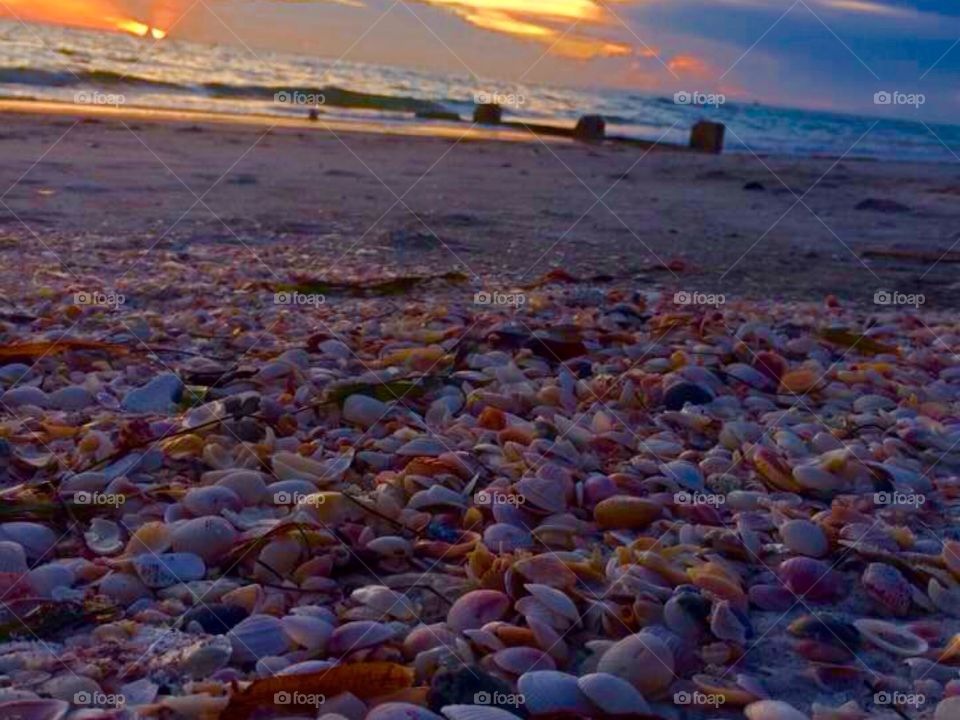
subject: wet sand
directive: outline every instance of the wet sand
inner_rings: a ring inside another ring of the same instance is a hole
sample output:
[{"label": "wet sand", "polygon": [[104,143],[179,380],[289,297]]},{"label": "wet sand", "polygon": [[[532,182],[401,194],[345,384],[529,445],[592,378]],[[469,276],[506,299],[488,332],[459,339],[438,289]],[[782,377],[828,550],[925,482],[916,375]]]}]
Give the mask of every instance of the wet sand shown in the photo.
[{"label": "wet sand", "polygon": [[[155,115],[127,109],[84,118],[71,109],[29,115],[24,104],[5,105],[2,117],[0,227],[9,248],[35,246],[38,237],[68,265],[81,247],[117,242],[165,250],[220,243],[265,247],[276,241],[295,244],[331,274],[376,263],[391,267],[426,266],[438,271],[461,269],[481,284],[526,281],[558,266],[578,275],[611,274],[680,289],[754,298],[820,299],[828,293],[869,305],[878,289],[925,295],[928,305],[948,306],[960,296],[952,263],[934,261],[958,241],[960,176],[951,164],[881,163],[847,158],[797,159],[746,154],[714,156],[555,140],[504,141],[466,124],[439,137],[371,132],[372,127],[249,118],[239,120],[182,114]],[[871,250],[921,250],[920,258],[870,258]]]}]

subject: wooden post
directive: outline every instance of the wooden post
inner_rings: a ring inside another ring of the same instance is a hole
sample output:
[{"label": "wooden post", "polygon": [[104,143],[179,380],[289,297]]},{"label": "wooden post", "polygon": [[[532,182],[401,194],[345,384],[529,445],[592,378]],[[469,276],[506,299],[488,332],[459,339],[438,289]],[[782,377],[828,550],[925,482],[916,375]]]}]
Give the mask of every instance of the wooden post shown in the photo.
[{"label": "wooden post", "polygon": [[605,119],[600,115],[585,115],[579,119],[574,130],[574,137],[581,140],[592,141],[602,140],[605,136]]},{"label": "wooden post", "polygon": [[486,103],[482,104],[476,104],[473,117],[474,123],[483,124],[500,124],[502,120],[502,109],[500,105],[496,103]]},{"label": "wooden post", "polygon": [[725,126],[721,123],[706,121],[699,121],[693,127],[691,131],[690,142],[690,147],[698,151],[717,154],[721,153],[723,146]]}]

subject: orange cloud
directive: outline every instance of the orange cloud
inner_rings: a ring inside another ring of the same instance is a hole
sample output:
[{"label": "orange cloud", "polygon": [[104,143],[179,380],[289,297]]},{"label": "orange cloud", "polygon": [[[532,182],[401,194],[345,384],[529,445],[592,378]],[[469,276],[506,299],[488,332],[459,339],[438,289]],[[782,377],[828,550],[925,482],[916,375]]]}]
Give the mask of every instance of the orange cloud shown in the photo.
[{"label": "orange cloud", "polygon": [[26,22],[52,23],[92,29],[116,30],[142,36],[151,35],[158,40],[166,34],[161,30],[128,16],[115,0],[4,0],[0,5],[0,17],[14,18]]},{"label": "orange cloud", "polygon": [[523,0],[418,0],[430,5],[446,9],[476,27],[547,45],[552,53],[575,59],[631,55],[631,45],[612,39],[600,38],[581,32],[580,28],[609,26],[616,20],[606,7],[591,0],[544,0],[534,3]]}]

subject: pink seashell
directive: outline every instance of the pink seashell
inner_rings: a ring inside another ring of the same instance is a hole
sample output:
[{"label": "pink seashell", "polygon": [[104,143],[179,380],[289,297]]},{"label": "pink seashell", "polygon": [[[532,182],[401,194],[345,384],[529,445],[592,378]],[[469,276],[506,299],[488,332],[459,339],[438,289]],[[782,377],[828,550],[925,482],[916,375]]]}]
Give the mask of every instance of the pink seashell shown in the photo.
[{"label": "pink seashell", "polygon": [[806,557],[795,557],[785,561],[779,566],[778,573],[781,579],[789,590],[807,600],[815,602],[827,601],[838,596],[840,589],[840,577],[828,564],[822,561]]},{"label": "pink seashell", "polygon": [[455,632],[479,628],[489,622],[503,618],[510,608],[511,602],[509,597],[504,593],[493,590],[474,590],[460,597],[449,610],[447,617],[447,624]]},{"label": "pink seashell", "polygon": [[569,596],[557,589],[547,585],[538,583],[528,583],[523,586],[533,597],[550,611],[568,620],[572,623],[577,623],[580,619],[580,614],[576,606]]},{"label": "pink seashell", "polygon": [[411,659],[421,652],[440,646],[452,647],[457,637],[443,622],[429,625],[420,625],[412,629],[405,638],[403,644],[403,650],[406,657]]},{"label": "pink seashell", "polygon": [[896,616],[903,617],[910,611],[912,592],[911,585],[897,568],[883,563],[870,563],[864,572],[861,579],[865,592],[886,610]]},{"label": "pink seashell", "polygon": [[643,632],[624,638],[608,649],[601,658],[597,666],[597,672],[613,674],[629,682],[638,690],[645,695],[659,692],[667,688],[674,679],[674,656],[668,645],[660,638],[648,632]]},{"label": "pink seashell", "polygon": [[583,506],[588,509],[594,508],[599,502],[615,495],[619,492],[618,486],[609,476],[603,475],[592,475],[585,480],[583,484]]},{"label": "pink seashell", "polygon": [[785,702],[772,700],[763,700],[749,704],[744,710],[744,714],[748,720],[809,720],[808,716],[798,710],[792,706]]},{"label": "pink seashell", "polygon": [[579,678],[578,683],[581,690],[592,703],[596,707],[608,716],[626,716],[636,714],[646,715],[650,713],[650,709],[643,695],[631,684],[617,676],[607,673],[590,673]]},{"label": "pink seashell", "polygon": [[485,529],[483,535],[483,543],[493,552],[512,552],[519,549],[526,549],[532,547],[533,541],[531,533],[523,528],[505,523],[494,523]]},{"label": "pink seashell", "polygon": [[375,646],[393,640],[396,635],[395,630],[387,624],[371,621],[356,621],[344,624],[334,630],[327,644],[327,652],[332,655],[343,655],[358,650]]},{"label": "pink seashell", "polygon": [[497,667],[506,672],[517,676],[536,670],[555,670],[556,666],[552,658],[541,650],[534,648],[520,646],[503,649],[491,656],[492,661]]}]

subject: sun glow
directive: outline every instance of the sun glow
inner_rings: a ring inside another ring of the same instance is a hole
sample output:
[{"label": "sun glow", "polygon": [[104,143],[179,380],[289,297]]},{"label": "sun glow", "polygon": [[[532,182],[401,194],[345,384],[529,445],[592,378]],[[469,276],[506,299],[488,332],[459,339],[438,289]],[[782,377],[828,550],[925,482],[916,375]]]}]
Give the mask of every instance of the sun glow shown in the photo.
[{"label": "sun glow", "polygon": [[125,16],[114,0],[4,0],[0,5],[0,17],[9,17],[26,22],[52,23],[94,29],[110,30],[128,33],[140,37],[151,37],[156,40],[164,39],[167,34],[164,30]]}]

